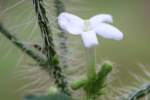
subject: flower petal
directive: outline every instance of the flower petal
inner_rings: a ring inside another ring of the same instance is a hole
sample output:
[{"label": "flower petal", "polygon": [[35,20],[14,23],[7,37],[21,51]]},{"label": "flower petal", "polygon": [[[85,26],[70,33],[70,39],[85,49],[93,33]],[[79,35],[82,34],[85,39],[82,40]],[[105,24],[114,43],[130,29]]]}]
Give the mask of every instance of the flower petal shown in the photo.
[{"label": "flower petal", "polygon": [[66,32],[69,33],[76,35],[80,34],[82,32],[84,25],[84,21],[79,17],[66,12],[61,13],[58,17],[58,23],[61,29]]},{"label": "flower petal", "polygon": [[88,48],[94,46],[98,45],[98,42],[96,34],[94,31],[89,31],[85,32],[82,32],[81,34],[82,40],[84,44],[84,46]]},{"label": "flower petal", "polygon": [[119,30],[113,26],[105,23],[101,23],[101,25],[100,23],[98,27],[97,25],[97,27],[93,29],[97,34],[105,38],[117,40],[121,40],[123,37],[123,33]]},{"label": "flower petal", "polygon": [[89,21],[90,23],[90,28],[92,29],[100,25],[98,24],[100,23],[106,23],[104,22],[108,23],[112,23],[113,21],[112,16],[108,14],[101,14],[97,15],[93,17],[91,17]]}]

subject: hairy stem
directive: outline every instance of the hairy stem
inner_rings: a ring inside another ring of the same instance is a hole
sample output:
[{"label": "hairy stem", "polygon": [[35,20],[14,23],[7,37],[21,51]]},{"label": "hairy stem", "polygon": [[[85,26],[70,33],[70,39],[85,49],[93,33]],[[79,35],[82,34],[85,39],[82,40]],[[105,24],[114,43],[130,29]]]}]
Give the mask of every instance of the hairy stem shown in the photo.
[{"label": "hairy stem", "polygon": [[65,12],[65,7],[62,1],[60,0],[54,0],[55,5],[57,12],[56,10],[57,14],[58,15],[63,12]]},{"label": "hairy stem", "polygon": [[29,56],[35,60],[40,66],[42,66],[46,65],[47,61],[47,60],[46,56],[41,53],[42,52],[37,52],[33,50],[29,47],[21,42],[11,33],[0,23],[0,32],[8,39],[15,45],[19,48]]},{"label": "hairy stem", "polygon": [[[56,25],[57,23],[56,28],[58,31],[57,35],[60,40],[63,40],[59,42],[59,46],[61,57],[62,62],[64,67],[67,67],[68,66],[67,63],[66,59],[67,57],[66,58],[68,50],[67,47],[67,40],[68,40],[67,36],[59,27],[57,20],[56,21]],[[52,0],[54,1],[54,5],[56,10],[55,13],[56,11],[56,17],[63,12],[65,12],[65,7],[63,2],[61,1],[63,0]]]},{"label": "hairy stem", "polygon": [[55,80],[55,82],[57,86],[60,90],[68,95],[70,95],[70,92],[69,92],[67,83],[63,74],[62,71],[61,67],[59,65],[59,61],[57,57],[57,53],[56,53],[54,44],[53,42],[52,33],[50,29],[49,22],[46,15],[46,11],[43,5],[43,0],[33,0],[33,2],[35,9],[36,14],[38,19],[38,23],[41,31],[44,42],[44,49],[46,50],[46,54],[48,61],[48,68],[50,72],[54,76]]},{"label": "hairy stem", "polygon": [[150,84],[147,85],[143,87],[145,88],[140,89],[130,96],[128,100],[138,100],[143,97],[148,95],[150,92]]}]

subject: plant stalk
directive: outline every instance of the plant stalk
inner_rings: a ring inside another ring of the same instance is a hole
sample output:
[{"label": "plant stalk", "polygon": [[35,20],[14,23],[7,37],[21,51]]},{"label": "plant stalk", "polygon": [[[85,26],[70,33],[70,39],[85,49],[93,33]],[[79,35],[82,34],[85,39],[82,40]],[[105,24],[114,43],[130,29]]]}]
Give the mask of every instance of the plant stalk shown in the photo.
[{"label": "plant stalk", "polygon": [[90,90],[93,88],[93,81],[95,80],[96,76],[96,48],[94,47],[90,48],[88,48],[86,49],[87,59],[87,65],[88,63],[87,68],[87,76],[88,80],[87,78],[88,82],[88,86],[87,84],[88,87],[85,87],[90,89],[86,89],[86,99],[89,100],[93,100],[93,98]]},{"label": "plant stalk", "polygon": [[90,80],[94,78],[95,78],[96,74],[96,48],[92,47],[94,48],[88,48],[86,49],[87,61],[87,65],[88,63],[87,68],[87,78]]},{"label": "plant stalk", "polygon": [[16,46],[19,48],[29,56],[35,60],[40,66],[45,66],[47,63],[47,59],[45,55],[44,55],[40,52],[32,50],[32,49],[18,40],[17,37],[16,37],[5,28],[2,24],[1,22],[0,24],[0,32],[9,40]]},{"label": "plant stalk", "polygon": [[68,84],[67,83],[64,75],[63,74],[61,67],[59,65],[59,61],[57,57],[57,53],[55,49],[55,46],[53,42],[53,37],[52,37],[53,35],[50,28],[49,23],[49,21],[46,15],[46,11],[43,4],[43,0],[33,0],[33,2],[35,10],[38,20],[39,27],[41,31],[42,36],[44,41],[44,48],[46,52],[46,54],[48,61],[48,69],[49,71],[53,76],[55,78],[55,82],[57,86],[61,91],[62,92],[68,95],[70,95],[70,92],[68,88]]}]

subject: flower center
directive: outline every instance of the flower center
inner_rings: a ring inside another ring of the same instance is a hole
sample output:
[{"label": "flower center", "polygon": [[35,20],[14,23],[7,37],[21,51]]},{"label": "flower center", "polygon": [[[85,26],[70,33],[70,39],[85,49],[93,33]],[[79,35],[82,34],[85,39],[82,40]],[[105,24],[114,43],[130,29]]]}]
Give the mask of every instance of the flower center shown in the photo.
[{"label": "flower center", "polygon": [[89,20],[85,20],[84,22],[84,26],[83,31],[86,32],[90,30],[89,25],[89,23],[90,25]]}]

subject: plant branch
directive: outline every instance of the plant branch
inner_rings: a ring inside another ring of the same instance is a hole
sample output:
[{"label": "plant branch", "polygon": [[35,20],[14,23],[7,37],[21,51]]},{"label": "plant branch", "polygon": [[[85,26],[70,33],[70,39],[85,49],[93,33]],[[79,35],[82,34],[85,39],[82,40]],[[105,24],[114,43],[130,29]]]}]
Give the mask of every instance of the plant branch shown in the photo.
[{"label": "plant branch", "polygon": [[[63,61],[63,66],[66,67],[67,67],[67,65],[66,56],[68,51],[67,46],[67,41],[68,39],[66,33],[63,32],[59,27],[57,20],[56,21],[57,26],[56,24],[57,30],[59,30],[58,34],[58,38],[61,40],[63,40],[59,43],[60,51],[61,55],[62,53],[61,57],[62,63]],[[63,12],[65,12],[65,7],[63,2],[61,1],[63,0],[53,0],[55,5],[54,5],[56,9],[56,18],[58,16]]]},{"label": "plant branch", "polygon": [[56,11],[57,9],[56,13],[57,11],[57,15],[61,14],[59,13],[65,12],[65,7],[62,1],[60,0],[54,0]]},{"label": "plant branch", "polygon": [[107,62],[105,62],[101,67],[100,71],[97,73],[95,78],[89,79],[88,78],[88,83],[85,84],[84,88],[87,95],[87,99],[91,100],[95,100],[95,99],[103,94],[103,90],[106,86],[106,80],[108,76],[112,70],[112,64]]},{"label": "plant branch", "polygon": [[59,65],[59,61],[57,57],[57,53],[56,53],[54,44],[53,42],[52,33],[50,29],[49,22],[46,15],[46,11],[43,5],[43,0],[33,0],[33,2],[35,10],[38,20],[38,22],[41,32],[44,42],[44,49],[46,50],[46,54],[48,61],[48,67],[49,71],[53,76],[55,78],[55,82],[58,88],[63,92],[68,95],[70,95],[70,93],[68,89],[67,83],[63,74],[62,71],[61,67]]},{"label": "plant branch", "polygon": [[143,87],[145,88],[140,89],[130,96],[128,100],[138,100],[143,97],[149,94],[150,92],[150,84],[147,85]]},{"label": "plant branch", "polygon": [[1,24],[3,23],[0,23],[0,32],[9,40],[16,46],[19,48],[29,56],[35,60],[40,66],[44,66],[47,62],[47,59],[45,55],[44,55],[40,52],[32,50],[29,46],[28,48],[28,45],[24,44],[21,42],[11,33]]}]

